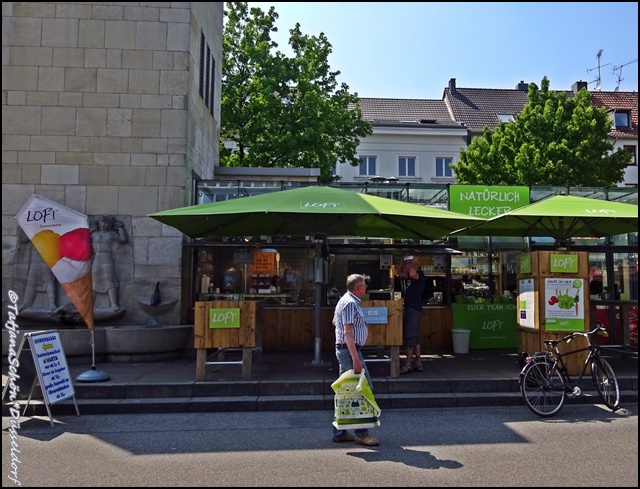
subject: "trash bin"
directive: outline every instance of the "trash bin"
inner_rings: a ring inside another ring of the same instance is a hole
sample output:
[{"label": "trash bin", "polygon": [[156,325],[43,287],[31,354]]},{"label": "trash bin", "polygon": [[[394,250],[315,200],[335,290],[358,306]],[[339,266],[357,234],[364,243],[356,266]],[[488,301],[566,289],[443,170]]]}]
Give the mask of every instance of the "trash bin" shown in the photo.
[{"label": "trash bin", "polygon": [[469,350],[470,335],[471,331],[467,329],[452,329],[453,352],[457,354],[468,354]]}]

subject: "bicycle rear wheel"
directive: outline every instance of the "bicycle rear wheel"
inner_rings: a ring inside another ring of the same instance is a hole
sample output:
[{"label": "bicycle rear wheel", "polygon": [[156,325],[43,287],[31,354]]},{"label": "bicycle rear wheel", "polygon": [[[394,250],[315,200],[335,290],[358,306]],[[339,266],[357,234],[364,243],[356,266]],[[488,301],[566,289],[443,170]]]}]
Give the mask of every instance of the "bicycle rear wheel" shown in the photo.
[{"label": "bicycle rear wheel", "polygon": [[614,411],[618,409],[620,401],[620,391],[618,382],[614,372],[610,364],[605,360],[601,358],[595,358],[591,364],[593,381],[602,400],[607,407]]},{"label": "bicycle rear wheel", "polygon": [[563,406],[565,399],[565,389],[566,379],[565,375],[550,363],[543,361],[529,363],[523,370],[520,377],[521,394],[528,408],[534,413],[543,417],[549,417],[555,415]]}]

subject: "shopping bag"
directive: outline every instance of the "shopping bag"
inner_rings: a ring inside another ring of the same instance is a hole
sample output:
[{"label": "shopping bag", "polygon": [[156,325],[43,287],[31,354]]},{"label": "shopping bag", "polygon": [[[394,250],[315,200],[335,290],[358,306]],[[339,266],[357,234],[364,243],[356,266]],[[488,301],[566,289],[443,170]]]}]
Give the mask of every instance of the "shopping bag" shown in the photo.
[{"label": "shopping bag", "polygon": [[371,388],[363,371],[359,374],[355,374],[352,368],[343,374],[331,385],[335,393],[334,398],[334,420],[333,425],[338,429],[359,429],[376,427],[380,425],[379,419],[381,411],[375,399]]}]

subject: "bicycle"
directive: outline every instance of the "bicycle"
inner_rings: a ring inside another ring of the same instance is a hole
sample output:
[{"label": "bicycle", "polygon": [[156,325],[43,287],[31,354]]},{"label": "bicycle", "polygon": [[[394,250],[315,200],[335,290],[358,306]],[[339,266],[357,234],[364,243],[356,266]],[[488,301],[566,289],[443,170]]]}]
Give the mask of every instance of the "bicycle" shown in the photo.
[{"label": "bicycle", "polygon": [[[603,325],[598,322],[593,330],[586,332],[573,332],[559,340],[545,340],[544,344],[546,351],[534,353],[533,355],[523,354],[524,365],[519,374],[519,379],[521,394],[528,408],[534,413],[543,417],[549,417],[558,413],[564,404],[566,397],[577,398],[583,393],[579,386],[588,366],[591,365],[591,373],[594,384],[600,397],[605,405],[614,412],[619,408],[620,398],[620,388],[614,372],[610,364],[600,356],[600,346],[591,342],[591,335],[598,334],[609,336]],[[588,350],[589,353],[575,383],[571,380],[564,361],[564,357]],[[559,351],[558,345],[564,342],[568,343],[578,336],[585,336],[588,346],[563,353]]]}]

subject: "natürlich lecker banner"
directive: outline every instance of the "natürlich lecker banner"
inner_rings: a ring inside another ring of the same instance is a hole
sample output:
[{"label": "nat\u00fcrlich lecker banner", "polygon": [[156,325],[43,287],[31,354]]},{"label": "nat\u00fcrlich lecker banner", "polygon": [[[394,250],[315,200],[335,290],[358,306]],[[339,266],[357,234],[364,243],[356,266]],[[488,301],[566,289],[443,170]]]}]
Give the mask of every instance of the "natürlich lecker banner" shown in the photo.
[{"label": "nat\u00fcrlich lecker banner", "polygon": [[449,209],[456,212],[483,218],[489,219],[529,204],[529,188],[525,186],[496,186],[462,185],[451,185],[449,195]]},{"label": "nat\u00fcrlich lecker banner", "polygon": [[33,194],[15,217],[18,223],[42,257],[91,331],[94,327],[93,294],[91,262],[91,247],[88,216],[36,194]]}]

